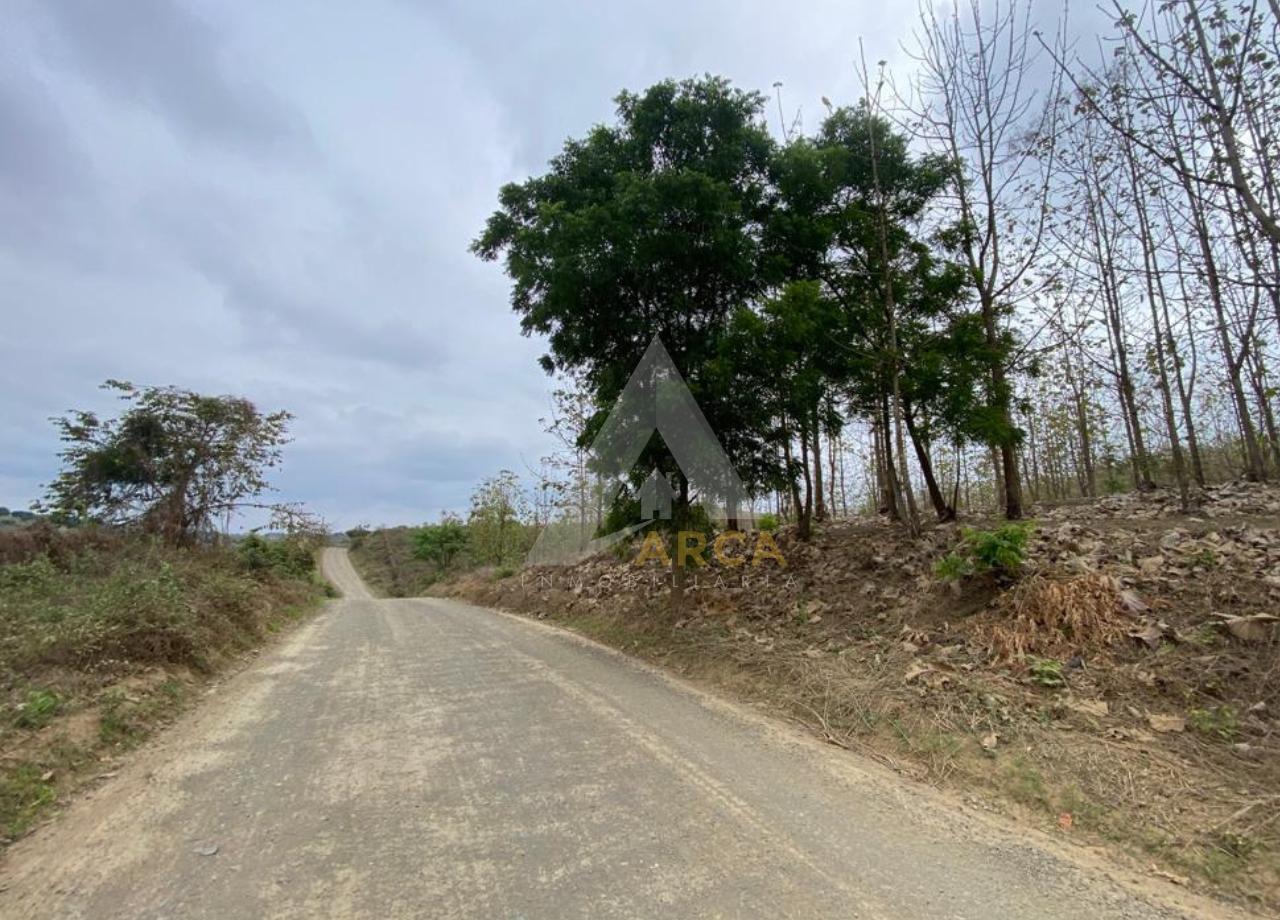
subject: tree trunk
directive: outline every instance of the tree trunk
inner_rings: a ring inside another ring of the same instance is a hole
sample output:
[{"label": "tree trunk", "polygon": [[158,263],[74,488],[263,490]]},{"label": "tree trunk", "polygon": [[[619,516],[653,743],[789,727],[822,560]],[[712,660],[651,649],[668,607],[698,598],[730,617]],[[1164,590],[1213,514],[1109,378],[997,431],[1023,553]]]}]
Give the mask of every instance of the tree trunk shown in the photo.
[{"label": "tree trunk", "polygon": [[829,431],[828,435],[827,456],[828,467],[827,472],[828,494],[828,507],[830,516],[834,518],[837,513],[836,491],[837,485],[837,455],[838,436],[833,436]]},{"label": "tree trunk", "polygon": [[687,527],[690,518],[689,509],[689,483],[683,472],[677,472],[679,490],[674,502],[673,513],[674,541],[671,556],[672,579],[671,600],[671,612],[679,614],[684,610],[686,579],[685,567],[681,564],[680,533]]},{"label": "tree trunk", "polygon": [[[1008,383],[1006,370],[999,358],[992,358],[989,375],[994,401],[1002,423],[1006,429],[1006,434],[998,445],[1000,456],[1002,499],[1005,517],[1010,520],[1020,520],[1023,516],[1023,503],[1021,482],[1017,462],[1014,424],[1010,405],[1011,393]],[[987,344],[994,354],[998,352],[1000,343],[996,321],[996,307],[994,299],[984,293],[981,302]]]},{"label": "tree trunk", "polygon": [[[1235,356],[1228,332],[1228,323],[1217,262],[1203,210],[1204,205],[1189,179],[1183,177],[1181,183],[1188,202],[1194,234],[1201,254],[1210,301],[1215,313],[1219,343],[1228,372],[1228,378],[1245,451],[1245,477],[1251,481],[1262,481],[1266,479],[1265,465],[1241,381],[1241,361]],[[1175,148],[1174,153],[1182,164],[1183,160],[1181,151]]]},{"label": "tree trunk", "polygon": [[904,418],[909,435],[912,442],[927,490],[939,522],[947,522],[955,519],[955,509],[947,503],[937,483],[927,446],[923,443],[915,424],[909,405],[904,407]]},{"label": "tree trunk", "polygon": [[809,432],[807,426],[800,424],[801,468],[803,472],[804,490],[803,505],[798,511],[800,521],[799,536],[801,540],[808,540],[811,536],[814,511],[814,492],[809,463],[810,458],[809,443]]},{"label": "tree trunk", "polygon": [[813,468],[814,510],[814,519],[819,522],[825,521],[827,517],[827,511],[825,498],[823,462],[821,446],[821,429],[818,408],[815,404],[813,416],[812,452]]},{"label": "tree trunk", "polygon": [[897,495],[888,472],[893,463],[892,450],[884,433],[888,412],[883,400],[877,418],[873,423],[874,451],[876,466],[877,484],[879,488],[880,500],[879,511],[894,521],[901,521],[901,516],[897,503]]},{"label": "tree trunk", "polygon": [[1124,143],[1129,170],[1131,191],[1138,220],[1139,240],[1141,245],[1147,296],[1150,308],[1163,414],[1170,446],[1172,464],[1180,499],[1180,508],[1185,513],[1191,509],[1190,491],[1181,441],[1176,421],[1173,396],[1166,357],[1159,305],[1166,303],[1163,284],[1160,278],[1154,240],[1149,223],[1146,205],[1131,144]]}]

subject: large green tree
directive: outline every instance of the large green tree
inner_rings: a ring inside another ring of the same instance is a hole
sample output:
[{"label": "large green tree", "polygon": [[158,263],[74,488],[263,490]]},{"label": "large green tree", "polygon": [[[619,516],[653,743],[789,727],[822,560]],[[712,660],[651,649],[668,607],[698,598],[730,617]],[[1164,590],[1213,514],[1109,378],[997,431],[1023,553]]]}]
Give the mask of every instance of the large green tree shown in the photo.
[{"label": "large green tree", "polygon": [[[734,88],[720,77],[661,82],[640,94],[624,93],[617,97],[617,120],[567,143],[546,174],[502,188],[499,208],[472,247],[484,259],[502,258],[513,282],[512,301],[526,333],[546,336],[550,348],[541,361],[547,370],[578,374],[602,409],[583,432],[584,443],[601,422],[655,335],[660,337],[727,453],[736,464],[760,447],[760,438],[731,381],[713,371],[732,310],[761,296],[767,283],[761,272],[759,232],[767,207],[767,169],[774,146],[761,120],[764,97]],[[654,443],[640,473],[655,467],[674,474],[680,486],[675,511],[678,520],[689,511],[688,484],[663,446]]]}]

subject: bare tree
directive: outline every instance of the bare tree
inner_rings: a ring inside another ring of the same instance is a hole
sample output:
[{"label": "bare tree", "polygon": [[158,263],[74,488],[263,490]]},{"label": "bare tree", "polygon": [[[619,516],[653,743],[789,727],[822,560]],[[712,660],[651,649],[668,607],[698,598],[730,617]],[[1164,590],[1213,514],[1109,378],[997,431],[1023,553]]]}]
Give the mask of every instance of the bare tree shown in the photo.
[{"label": "bare tree", "polygon": [[952,206],[958,225],[956,242],[981,312],[991,359],[988,371],[988,396],[998,427],[989,437],[999,451],[1004,511],[1011,520],[1023,516],[1023,501],[1017,450],[1020,433],[1014,422],[1012,370],[1001,347],[1011,315],[1041,281],[1036,269],[1044,234],[1057,131],[1058,69],[1051,68],[1039,93],[1034,86],[1039,67],[1029,2],[997,5],[988,14],[978,0],[968,0],[941,16],[932,4],[924,3],[913,55],[919,71],[912,99],[916,139],[951,156],[956,170]]}]

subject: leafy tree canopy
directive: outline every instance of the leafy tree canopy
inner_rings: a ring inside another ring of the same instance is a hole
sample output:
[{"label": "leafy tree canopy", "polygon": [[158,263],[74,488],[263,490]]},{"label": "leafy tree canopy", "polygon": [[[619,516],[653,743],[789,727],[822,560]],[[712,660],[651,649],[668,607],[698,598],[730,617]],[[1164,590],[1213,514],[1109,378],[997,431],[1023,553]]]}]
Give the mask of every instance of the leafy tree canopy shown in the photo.
[{"label": "leafy tree canopy", "polygon": [[228,396],[207,396],[175,387],[142,387],[110,379],[102,388],[118,392],[127,407],[119,417],[107,420],[90,411],[74,411],[54,421],[66,446],[60,455],[65,468],[47,490],[44,507],[66,520],[96,520],[113,525],[136,526],[177,543],[188,542],[201,533],[212,530],[220,517],[246,506],[268,489],[266,471],[278,464],[291,415],[284,411],[264,414],[246,399]]},{"label": "leafy tree canopy", "polygon": [[447,570],[456,557],[466,549],[468,542],[468,533],[466,525],[455,516],[446,515],[438,523],[425,525],[413,533],[414,556],[435,563],[441,573]]}]

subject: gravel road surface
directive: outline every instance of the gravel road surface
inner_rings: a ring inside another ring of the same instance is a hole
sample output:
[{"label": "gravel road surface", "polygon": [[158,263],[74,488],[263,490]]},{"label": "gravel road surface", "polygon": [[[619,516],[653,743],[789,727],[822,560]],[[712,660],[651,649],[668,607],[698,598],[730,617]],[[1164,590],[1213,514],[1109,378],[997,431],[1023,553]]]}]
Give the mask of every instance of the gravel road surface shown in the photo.
[{"label": "gravel road surface", "polygon": [[752,711],[721,700],[565,632],[496,612],[436,599],[372,599],[342,550],[327,550],[324,570],[345,595],[231,679],[55,820],[9,850],[0,867],[0,917],[167,918],[685,918],[1145,918],[1210,915],[1212,909],[1174,889],[1062,851],[1049,838],[1021,832]]}]

